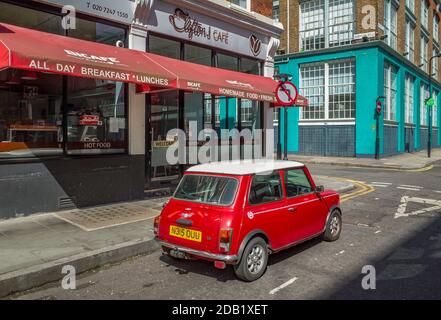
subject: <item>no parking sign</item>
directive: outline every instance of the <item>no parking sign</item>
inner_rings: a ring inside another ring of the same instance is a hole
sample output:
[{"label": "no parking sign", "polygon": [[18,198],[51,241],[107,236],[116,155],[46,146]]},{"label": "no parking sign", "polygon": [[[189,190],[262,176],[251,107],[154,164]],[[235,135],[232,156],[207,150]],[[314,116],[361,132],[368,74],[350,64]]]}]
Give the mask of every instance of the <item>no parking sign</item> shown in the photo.
[{"label": "no parking sign", "polygon": [[278,103],[278,105],[283,106],[288,106],[295,105],[296,102],[298,97],[298,92],[297,87],[291,82],[288,81],[284,82],[280,82],[276,90],[276,99]]}]

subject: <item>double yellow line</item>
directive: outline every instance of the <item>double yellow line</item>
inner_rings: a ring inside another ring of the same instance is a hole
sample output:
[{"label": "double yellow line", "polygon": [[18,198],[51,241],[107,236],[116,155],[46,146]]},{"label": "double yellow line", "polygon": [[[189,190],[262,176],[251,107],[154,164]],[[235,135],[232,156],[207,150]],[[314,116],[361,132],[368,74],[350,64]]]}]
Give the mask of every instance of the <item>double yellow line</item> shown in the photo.
[{"label": "double yellow line", "polygon": [[425,167],[417,169],[404,169],[379,167],[372,167],[352,166],[348,166],[348,168],[363,169],[372,169],[382,171],[391,171],[410,172],[424,172],[433,169],[433,165],[430,165]]},{"label": "double yellow line", "polygon": [[433,169],[433,165],[429,165],[429,166],[418,169],[408,169],[398,170],[401,171],[418,172],[423,172],[428,171],[432,169]]},{"label": "double yellow line", "polygon": [[332,179],[349,182],[354,184],[358,187],[356,191],[351,193],[345,194],[341,196],[341,202],[344,202],[349,200],[372,192],[375,191],[375,187],[374,189],[373,187],[354,180],[343,178],[334,178]]}]

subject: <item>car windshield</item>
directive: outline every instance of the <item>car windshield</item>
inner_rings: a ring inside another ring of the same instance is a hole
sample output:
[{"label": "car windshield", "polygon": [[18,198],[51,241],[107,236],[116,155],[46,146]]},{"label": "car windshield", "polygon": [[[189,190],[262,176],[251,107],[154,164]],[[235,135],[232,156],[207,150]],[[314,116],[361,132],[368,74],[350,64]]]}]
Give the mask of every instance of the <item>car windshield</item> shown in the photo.
[{"label": "car windshield", "polygon": [[218,205],[229,205],[233,202],[237,189],[238,183],[238,179],[216,176],[199,175],[193,174],[189,174],[184,176],[176,191],[175,190],[174,198],[183,200]]}]

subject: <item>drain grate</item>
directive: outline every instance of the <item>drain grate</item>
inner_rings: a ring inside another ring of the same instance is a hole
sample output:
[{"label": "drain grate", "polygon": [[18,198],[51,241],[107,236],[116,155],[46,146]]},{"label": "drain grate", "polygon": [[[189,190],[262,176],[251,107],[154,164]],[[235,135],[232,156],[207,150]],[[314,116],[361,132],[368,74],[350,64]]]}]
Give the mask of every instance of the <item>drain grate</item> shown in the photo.
[{"label": "drain grate", "polygon": [[86,231],[92,231],[105,228],[126,224],[149,219],[158,215],[162,208],[156,204],[153,207],[130,204],[122,204],[120,205],[115,205],[68,211],[54,214],[58,218],[70,223]]},{"label": "drain grate", "polygon": [[59,197],[58,200],[58,208],[61,209],[72,209],[76,208],[76,201],[75,197]]}]

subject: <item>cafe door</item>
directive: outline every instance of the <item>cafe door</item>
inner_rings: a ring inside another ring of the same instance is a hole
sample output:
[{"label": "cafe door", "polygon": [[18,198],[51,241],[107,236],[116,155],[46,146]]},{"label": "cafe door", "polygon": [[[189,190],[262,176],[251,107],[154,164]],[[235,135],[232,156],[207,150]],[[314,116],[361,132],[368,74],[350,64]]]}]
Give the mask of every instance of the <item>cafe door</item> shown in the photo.
[{"label": "cafe door", "polygon": [[179,128],[179,102],[178,91],[167,91],[163,92],[155,93],[147,95],[146,112],[146,189],[170,189],[171,192],[179,181],[180,175],[180,165],[170,165],[166,156],[168,147],[176,141],[174,137],[167,137],[167,133],[173,129]]}]

